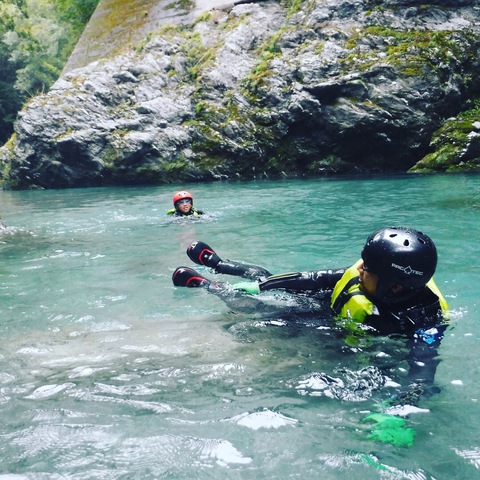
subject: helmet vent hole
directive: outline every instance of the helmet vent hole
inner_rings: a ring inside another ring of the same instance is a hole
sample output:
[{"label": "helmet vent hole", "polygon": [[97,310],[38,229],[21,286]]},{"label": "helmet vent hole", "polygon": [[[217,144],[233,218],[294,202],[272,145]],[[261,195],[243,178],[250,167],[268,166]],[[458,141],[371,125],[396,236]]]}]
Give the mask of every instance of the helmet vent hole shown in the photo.
[{"label": "helmet vent hole", "polygon": [[409,246],[409,242],[410,243],[408,239],[405,239],[404,242],[404,246],[407,246],[405,247]]}]

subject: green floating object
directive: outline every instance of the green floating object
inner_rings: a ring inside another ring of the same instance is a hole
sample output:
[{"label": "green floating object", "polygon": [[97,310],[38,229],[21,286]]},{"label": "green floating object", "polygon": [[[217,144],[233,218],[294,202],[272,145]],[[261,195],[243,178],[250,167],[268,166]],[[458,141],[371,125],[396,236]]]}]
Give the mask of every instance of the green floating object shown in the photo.
[{"label": "green floating object", "polygon": [[244,291],[249,294],[255,295],[260,293],[260,291],[259,286],[257,282],[239,282],[241,283],[237,283],[232,286],[234,290],[240,290]]},{"label": "green floating object", "polygon": [[414,429],[406,426],[407,422],[402,418],[391,415],[378,413],[374,413],[369,415],[363,419],[363,422],[371,422],[375,424],[367,438],[368,439],[403,447],[409,447],[413,446],[416,433]]}]

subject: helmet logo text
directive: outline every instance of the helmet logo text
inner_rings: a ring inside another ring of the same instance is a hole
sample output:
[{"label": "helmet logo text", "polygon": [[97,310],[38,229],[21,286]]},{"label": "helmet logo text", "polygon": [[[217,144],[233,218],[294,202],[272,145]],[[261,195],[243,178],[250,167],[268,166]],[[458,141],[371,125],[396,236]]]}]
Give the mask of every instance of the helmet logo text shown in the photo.
[{"label": "helmet logo text", "polygon": [[413,269],[409,266],[406,267],[398,265],[394,263],[391,264],[392,267],[397,269],[400,270],[407,275],[416,275],[421,276],[425,273],[424,272],[418,271]]}]

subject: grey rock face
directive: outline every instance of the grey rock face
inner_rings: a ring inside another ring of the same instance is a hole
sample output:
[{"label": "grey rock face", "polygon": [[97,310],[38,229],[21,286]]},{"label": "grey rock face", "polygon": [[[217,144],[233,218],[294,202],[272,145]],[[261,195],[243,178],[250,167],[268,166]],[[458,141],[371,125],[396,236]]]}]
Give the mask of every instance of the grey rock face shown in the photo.
[{"label": "grey rock face", "polygon": [[8,167],[7,184],[14,188],[59,188],[85,186],[291,175],[317,175],[363,172],[406,172],[428,153],[431,136],[444,120],[459,113],[480,90],[478,58],[480,13],[475,1],[438,1],[420,6],[415,1],[319,0],[303,3],[297,12],[274,1],[243,3],[202,15],[190,25],[164,28],[135,50],[65,73],[46,95],[34,98],[18,117],[14,142],[0,150],[0,161]]}]

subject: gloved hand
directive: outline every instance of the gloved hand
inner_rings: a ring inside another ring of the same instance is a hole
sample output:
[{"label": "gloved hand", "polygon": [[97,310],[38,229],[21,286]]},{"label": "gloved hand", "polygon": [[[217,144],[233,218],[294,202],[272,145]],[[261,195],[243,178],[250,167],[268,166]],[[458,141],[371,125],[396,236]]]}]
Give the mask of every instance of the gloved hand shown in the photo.
[{"label": "gloved hand", "polygon": [[412,447],[416,433],[414,429],[407,427],[407,423],[405,419],[391,415],[379,413],[373,413],[364,418],[363,422],[375,423],[372,427],[371,432],[367,437],[368,439],[403,447]]},{"label": "gloved hand", "polygon": [[259,294],[260,292],[259,286],[258,282],[240,282],[233,285],[232,286],[234,290],[241,290],[249,294],[254,295]]}]

